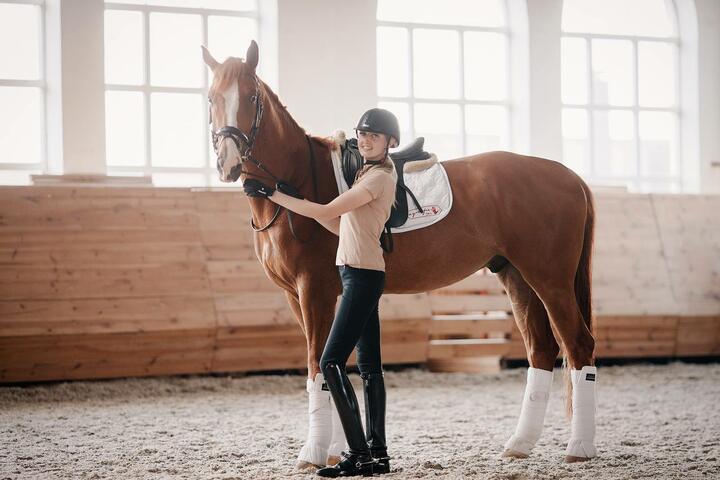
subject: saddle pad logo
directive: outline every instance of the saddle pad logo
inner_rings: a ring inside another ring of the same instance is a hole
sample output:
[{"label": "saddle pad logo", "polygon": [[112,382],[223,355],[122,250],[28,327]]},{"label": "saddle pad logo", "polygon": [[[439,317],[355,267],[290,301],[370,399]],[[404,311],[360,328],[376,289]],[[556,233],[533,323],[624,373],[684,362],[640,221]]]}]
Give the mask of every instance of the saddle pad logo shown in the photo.
[{"label": "saddle pad logo", "polygon": [[595,374],[589,373],[587,373],[586,376],[586,381],[595,381]]},{"label": "saddle pad logo", "polygon": [[432,205],[428,206],[424,206],[422,213],[416,209],[410,210],[408,214],[408,218],[411,219],[425,217],[433,216],[437,215],[442,212],[442,208],[437,205]]}]

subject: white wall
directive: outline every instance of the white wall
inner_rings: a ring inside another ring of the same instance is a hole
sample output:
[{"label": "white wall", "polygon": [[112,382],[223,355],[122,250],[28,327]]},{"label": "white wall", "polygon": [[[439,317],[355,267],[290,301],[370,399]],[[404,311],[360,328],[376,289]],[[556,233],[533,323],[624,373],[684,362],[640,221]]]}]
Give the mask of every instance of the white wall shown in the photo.
[{"label": "white wall", "polygon": [[698,46],[698,75],[699,79],[698,96],[700,101],[699,114],[700,167],[701,192],[709,193],[720,193],[720,0],[696,0],[699,45]]},{"label": "white wall", "polygon": [[[48,91],[46,106],[48,122],[57,122],[48,126],[48,156],[49,174],[105,174],[105,127],[104,56],[104,4],[102,0],[48,0],[47,5],[47,21],[46,49],[48,53],[47,77]],[[56,125],[61,118],[61,126]]]},{"label": "white wall", "polygon": [[319,135],[328,135],[338,128],[350,131],[365,110],[375,107],[377,102],[376,85],[376,1],[330,0],[279,0],[279,85],[281,99],[287,106],[289,111],[307,131]]}]

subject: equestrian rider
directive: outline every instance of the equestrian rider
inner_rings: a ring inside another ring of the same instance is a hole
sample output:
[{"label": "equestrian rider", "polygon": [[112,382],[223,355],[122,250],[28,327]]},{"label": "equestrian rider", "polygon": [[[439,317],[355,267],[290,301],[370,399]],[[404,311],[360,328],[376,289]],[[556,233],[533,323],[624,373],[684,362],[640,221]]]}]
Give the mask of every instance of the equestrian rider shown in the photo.
[{"label": "equestrian rider", "polygon": [[[248,196],[262,196],[298,214],[313,218],[339,237],[336,260],[343,287],[342,296],[320,362],[320,367],[339,414],[349,449],[341,454],[341,461],[336,465],[319,469],[316,474],[325,477],[347,476],[378,473],[389,473],[390,469],[385,436],[385,418],[386,396],[381,359],[378,303],[385,287],[385,265],[382,248],[379,240],[395,199],[397,175],[394,165],[388,154],[389,149],[399,145],[400,135],[397,118],[388,110],[373,108],[364,113],[355,128],[360,152],[364,160],[350,189],[327,204],[318,204],[302,198],[295,189],[281,182],[273,189],[254,179],[246,179],[243,186]],[[346,373],[346,363],[354,348],[357,348],[357,365],[363,381],[367,434],[363,432],[357,398]]]}]

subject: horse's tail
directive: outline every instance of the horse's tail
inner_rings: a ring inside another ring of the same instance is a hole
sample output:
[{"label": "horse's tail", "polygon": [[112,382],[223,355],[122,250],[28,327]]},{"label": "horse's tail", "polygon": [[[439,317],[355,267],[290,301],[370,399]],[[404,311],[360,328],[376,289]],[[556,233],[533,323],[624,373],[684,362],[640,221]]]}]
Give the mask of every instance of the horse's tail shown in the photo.
[{"label": "horse's tail", "polygon": [[[586,202],[586,216],[584,228],[584,236],[581,254],[576,272],[574,283],[576,300],[582,316],[588,330],[592,335],[592,328],[591,283],[591,270],[592,252],[594,236],[595,218],[595,209],[593,196],[591,191],[587,184],[580,178],[578,178],[585,194]],[[567,363],[567,354],[564,353],[563,363],[565,367],[564,375],[566,386],[566,408],[568,416],[572,416],[572,386],[570,369]]]}]

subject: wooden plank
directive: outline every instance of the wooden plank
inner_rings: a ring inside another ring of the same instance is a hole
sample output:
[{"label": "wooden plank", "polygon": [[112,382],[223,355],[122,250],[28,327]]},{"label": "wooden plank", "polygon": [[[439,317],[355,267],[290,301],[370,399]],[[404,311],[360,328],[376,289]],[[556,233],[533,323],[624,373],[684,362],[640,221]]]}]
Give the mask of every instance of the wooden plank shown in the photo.
[{"label": "wooden plank", "polygon": [[0,248],[0,264],[37,266],[60,265],[66,266],[71,269],[77,266],[112,264],[116,265],[129,264],[145,264],[181,262],[201,262],[205,260],[207,254],[201,244],[197,243],[184,244],[176,243],[146,243],[138,244],[118,242],[110,244],[94,244],[82,243],[56,244],[52,246],[28,247],[21,245],[8,248]]},{"label": "wooden plank", "polygon": [[450,320],[433,320],[430,324],[430,335],[449,335],[453,334],[475,336],[485,335],[491,333],[505,333],[509,334],[512,330],[512,319],[491,320],[475,320],[454,319]]},{"label": "wooden plank", "polygon": [[670,356],[674,355],[675,349],[675,341],[640,341],[636,340],[624,341],[608,341],[596,342],[595,348],[596,356],[603,358],[622,358],[645,357],[655,357]]},{"label": "wooden plank", "polygon": [[176,226],[175,228],[129,229],[102,229],[102,227],[91,229],[43,230],[36,230],[0,228],[0,248],[8,249],[13,248],[54,248],[60,246],[70,246],[83,244],[100,245],[110,244],[115,245],[137,244],[141,246],[151,244],[169,245],[182,244],[200,244],[201,240],[200,232],[194,227],[182,227]]},{"label": "wooden plank", "polygon": [[443,313],[466,313],[474,311],[511,311],[511,304],[509,298],[505,295],[429,295],[431,309],[434,314]]},{"label": "wooden plank", "polygon": [[503,356],[509,351],[510,341],[503,339],[464,339],[460,340],[430,340],[428,348],[428,359],[489,356]]},{"label": "wooden plank", "polygon": [[501,368],[501,357],[497,356],[485,356],[483,357],[470,357],[456,358],[428,359],[427,366],[429,371],[434,372],[442,372],[489,373],[498,373]]},{"label": "wooden plank", "polygon": [[100,334],[113,334],[125,332],[139,333],[153,331],[208,329],[215,327],[216,320],[214,314],[212,299],[198,296],[180,296],[176,297],[123,298],[109,300],[105,298],[93,299],[8,301],[0,302],[0,337],[53,336],[59,335]]},{"label": "wooden plank", "polygon": [[52,380],[73,380],[80,379],[159,375],[209,372],[215,333],[214,329],[207,329],[111,334],[95,334],[12,337],[0,337],[0,383]]},{"label": "wooden plank", "polygon": [[209,294],[209,284],[203,262],[178,262],[164,264],[108,265],[82,267],[78,265],[71,269],[65,267],[43,266],[5,266],[0,271],[0,300],[49,299],[134,297]]},{"label": "wooden plank", "polygon": [[211,260],[207,262],[208,274],[212,291],[219,294],[241,293],[252,292],[276,292],[280,289],[274,282],[269,279],[262,266],[257,260],[240,260],[218,261]]},{"label": "wooden plank", "polygon": [[429,296],[423,292],[419,294],[383,294],[380,300],[379,307],[379,316],[384,320],[414,318],[424,318],[429,321],[431,316],[430,301]]}]

